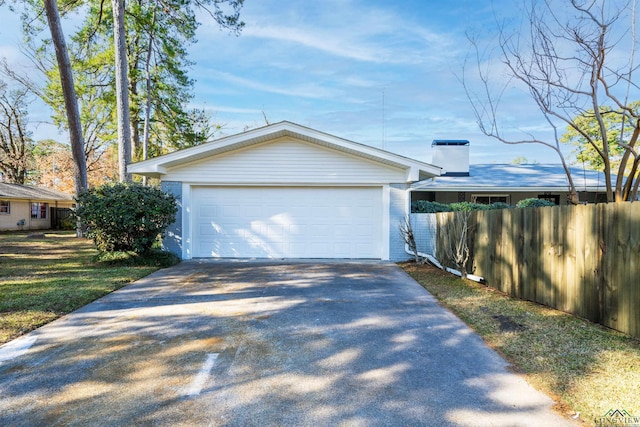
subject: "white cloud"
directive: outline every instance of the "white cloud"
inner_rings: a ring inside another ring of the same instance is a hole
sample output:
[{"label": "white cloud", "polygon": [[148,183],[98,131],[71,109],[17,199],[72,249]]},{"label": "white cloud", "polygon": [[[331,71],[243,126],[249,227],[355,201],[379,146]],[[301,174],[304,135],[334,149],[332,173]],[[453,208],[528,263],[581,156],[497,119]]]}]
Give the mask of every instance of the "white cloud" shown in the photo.
[{"label": "white cloud", "polygon": [[[407,16],[401,16],[390,8],[377,6],[370,2],[344,1],[335,2],[324,1],[320,4],[311,4],[307,1],[289,1],[286,6],[274,7],[275,3],[268,1],[257,4],[244,4],[243,15],[246,25],[241,34],[240,39],[260,39],[263,43],[273,41],[281,43],[278,48],[283,49],[299,48],[319,52],[339,58],[377,64],[419,64],[428,61],[441,61],[455,50],[456,43],[452,34],[435,31],[417,22],[407,21]],[[229,41],[222,38],[226,33],[219,31],[215,25],[204,25],[199,29],[208,37],[213,37],[224,43]],[[274,45],[264,46],[269,51]]]},{"label": "white cloud", "polygon": [[296,97],[320,99],[333,97],[339,95],[333,89],[311,83],[307,83],[302,85],[298,84],[286,84],[282,85],[270,84],[238,76],[227,72],[211,71],[208,76],[247,89],[251,89],[263,92]]},{"label": "white cloud", "polygon": [[245,36],[270,39],[303,45],[308,48],[312,48],[336,56],[353,60],[378,63],[415,63],[415,55],[400,54],[390,50],[382,44],[378,44],[366,41],[357,37],[353,37],[347,32],[340,32],[302,28],[283,28],[275,26],[256,27],[245,30]]}]

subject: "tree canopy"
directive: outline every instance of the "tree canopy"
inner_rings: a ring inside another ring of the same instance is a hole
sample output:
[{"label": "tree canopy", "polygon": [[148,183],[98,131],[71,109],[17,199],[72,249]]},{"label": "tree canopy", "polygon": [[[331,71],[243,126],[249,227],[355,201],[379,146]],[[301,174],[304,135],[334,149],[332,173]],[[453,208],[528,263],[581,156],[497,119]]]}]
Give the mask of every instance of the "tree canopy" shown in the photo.
[{"label": "tree canopy", "polygon": [[[590,109],[574,119],[575,124],[583,131],[578,132],[575,127],[569,126],[561,138],[562,142],[570,144],[575,148],[574,152],[577,162],[588,165],[592,170],[604,171],[605,163],[602,154],[604,150],[601,127],[594,110]],[[623,158],[634,132],[635,126],[626,119],[622,110],[605,106],[601,106],[599,115],[606,130],[607,141],[610,165],[615,170],[619,169]],[[636,112],[640,111],[640,102],[636,101],[628,106]],[[631,165],[627,165],[627,169],[623,173],[628,174]],[[584,134],[588,134],[588,138],[584,136]]]},{"label": "tree canopy", "polygon": [[[195,34],[199,24],[195,11],[200,9],[206,12],[222,27],[238,34],[244,25],[238,18],[243,1],[221,0],[162,0],[151,2],[143,0],[127,1],[124,17],[128,82],[127,86],[130,102],[130,125],[133,154],[138,158],[161,154],[206,141],[215,125],[202,124],[211,120],[203,110],[193,109],[189,105],[193,97],[193,80],[187,74],[192,63],[188,57],[188,46],[196,42]],[[93,88],[87,94],[100,90],[101,94],[95,99],[113,107],[115,98],[115,81],[114,56],[117,51],[113,46],[114,26],[112,9],[105,6],[105,0],[93,0],[85,2],[88,7],[84,23],[74,35],[71,48],[77,61],[77,73],[88,76],[84,86]]]},{"label": "tree canopy", "polygon": [[[71,132],[70,123],[79,125],[85,161],[102,156],[115,142],[115,130],[125,126],[130,133],[133,152],[138,159],[166,153],[180,148],[199,144],[209,139],[218,127],[204,110],[191,107],[194,81],[187,75],[191,64],[187,52],[189,45],[196,42],[195,33],[199,23],[195,12],[200,10],[220,26],[237,35],[245,24],[239,19],[243,0],[133,0],[127,1],[123,16],[125,43],[117,50],[114,43],[114,10],[126,2],[114,0],[112,9],[106,0],[86,0],[60,3],[59,15],[63,17],[74,11],[82,15],[81,25],[69,36],[64,51],[68,54],[69,68],[61,75],[63,69],[58,60],[58,42],[52,43],[52,34],[42,32],[47,25],[48,11],[39,0],[28,0],[22,3],[10,2],[14,5],[22,5],[25,40],[28,54],[45,77],[45,86],[35,90],[52,109],[54,122]],[[116,86],[118,74],[130,101],[127,110],[130,119],[116,117],[116,100],[121,99]],[[70,98],[64,91],[65,82],[73,81],[80,120],[69,121],[67,115],[70,108],[65,102]],[[116,64],[116,53],[123,50],[125,58]],[[23,78],[33,89],[37,87],[30,78]],[[55,0],[47,0],[46,6],[58,6]],[[119,147],[121,152],[129,147]]]}]

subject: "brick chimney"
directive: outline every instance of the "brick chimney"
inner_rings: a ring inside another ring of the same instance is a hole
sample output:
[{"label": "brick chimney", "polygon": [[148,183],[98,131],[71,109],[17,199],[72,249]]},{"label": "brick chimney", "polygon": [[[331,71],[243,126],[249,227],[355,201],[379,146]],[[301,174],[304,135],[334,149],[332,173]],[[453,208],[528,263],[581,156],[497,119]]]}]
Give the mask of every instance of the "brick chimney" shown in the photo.
[{"label": "brick chimney", "polygon": [[433,140],[432,145],[432,164],[440,167],[444,169],[444,176],[469,176],[469,141],[465,140]]}]

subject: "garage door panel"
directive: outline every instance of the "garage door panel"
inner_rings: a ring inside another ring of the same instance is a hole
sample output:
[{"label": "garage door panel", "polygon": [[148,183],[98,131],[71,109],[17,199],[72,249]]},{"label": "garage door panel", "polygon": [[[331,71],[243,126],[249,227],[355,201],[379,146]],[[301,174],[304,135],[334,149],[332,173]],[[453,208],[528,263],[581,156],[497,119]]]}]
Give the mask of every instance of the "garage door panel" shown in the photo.
[{"label": "garage door panel", "polygon": [[310,236],[313,238],[317,238],[319,240],[329,235],[331,231],[331,227],[329,225],[323,224],[314,224],[309,227],[310,232]]},{"label": "garage door panel", "polygon": [[350,252],[350,244],[348,243],[336,243],[334,247],[336,253],[338,257],[343,257],[347,256]]},{"label": "garage door panel", "polygon": [[212,226],[210,225],[205,224],[201,224],[198,228],[199,233],[198,231],[199,236],[203,239],[207,239],[207,237],[210,241],[212,236],[217,238],[220,234],[218,230]]},{"label": "garage door panel", "polygon": [[218,216],[218,207],[212,204],[206,204],[199,207],[199,214],[201,218],[213,218]]},{"label": "garage door panel", "polygon": [[355,251],[365,251],[369,250],[369,247],[367,245],[363,244],[355,244]]},{"label": "garage door panel", "polygon": [[241,215],[241,210],[240,206],[236,205],[223,205],[221,211],[221,217],[224,218],[237,218]]},{"label": "garage door panel", "polygon": [[193,246],[195,257],[250,257],[327,258],[380,258],[382,253],[382,188],[360,188],[224,187],[195,187],[192,192],[194,233]]},{"label": "garage door panel", "polygon": [[359,218],[368,219],[374,214],[371,210],[370,206],[355,206],[353,209],[353,215],[355,215],[359,217]]},{"label": "garage door panel", "polygon": [[302,254],[306,252],[306,245],[303,243],[294,243],[296,242],[292,243],[291,242],[290,249],[293,253]]},{"label": "garage door panel", "polygon": [[267,232],[266,237],[273,240],[279,239],[283,239],[285,234],[284,226],[279,225],[275,224],[271,224],[267,226]]},{"label": "garage door panel", "polygon": [[334,239],[338,240],[342,240],[351,238],[353,234],[353,231],[350,225],[344,224],[340,224],[342,225],[336,225],[334,229]]},{"label": "garage door panel", "polygon": [[355,229],[355,232],[356,236],[360,236],[362,237],[370,235],[376,231],[373,226],[369,225],[358,224]]},{"label": "garage door panel", "polygon": [[[332,249],[328,243],[313,243],[303,250],[308,254],[304,257],[315,258],[322,258],[327,257],[328,253],[332,252]],[[336,254],[332,257],[341,257]]]},{"label": "garage door panel", "polygon": [[202,256],[209,256],[207,257],[217,256],[220,251],[218,244],[218,241],[214,239],[203,238],[199,240],[198,247],[199,252],[203,254]]}]

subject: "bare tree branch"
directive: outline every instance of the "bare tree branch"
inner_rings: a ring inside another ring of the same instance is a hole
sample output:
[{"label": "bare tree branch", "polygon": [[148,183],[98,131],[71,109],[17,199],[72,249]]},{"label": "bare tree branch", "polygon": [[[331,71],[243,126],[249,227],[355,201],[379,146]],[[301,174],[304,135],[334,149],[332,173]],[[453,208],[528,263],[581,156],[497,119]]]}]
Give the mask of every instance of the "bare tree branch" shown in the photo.
[{"label": "bare tree branch", "polygon": [[[470,39],[475,53],[476,73],[484,92],[480,95],[472,89],[467,76],[463,77],[463,85],[481,131],[485,134],[507,144],[539,144],[555,151],[567,175],[570,195],[573,202],[578,203],[577,191],[563,152],[559,132],[561,128],[570,129],[589,145],[601,160],[606,183],[607,199],[611,201],[629,200],[635,197],[633,190],[636,186],[639,154],[635,148],[640,132],[640,113],[631,106],[630,94],[640,95],[634,74],[638,68],[634,61],[636,46],[636,1],[614,6],[603,0],[582,1],[571,0],[568,8],[559,7],[567,4],[550,0],[529,0],[526,25],[529,31],[508,30],[505,25],[498,23],[497,50],[501,63],[508,72],[507,82],[496,90],[491,87],[490,75],[480,64],[492,63],[492,58],[483,51],[477,41]],[[501,102],[511,81],[528,90],[531,100],[546,121],[554,139],[540,139],[529,133],[526,138],[513,138],[504,133],[499,120],[502,114]],[[625,150],[617,174],[613,173],[612,155],[608,142],[610,129],[602,115],[613,110],[603,107],[608,103],[613,103],[618,114],[623,114],[617,146]],[[576,120],[590,111],[592,115],[598,130],[597,135],[584,127],[584,122]],[[626,17],[630,17],[631,27],[627,27]],[[620,57],[630,58],[620,65]]]},{"label": "bare tree branch", "polygon": [[414,254],[414,259],[417,264],[423,264],[424,260],[419,254],[417,247],[415,236],[411,222],[410,217],[406,216],[403,223],[399,225],[399,230],[402,237],[405,243],[408,247],[410,252]]}]

